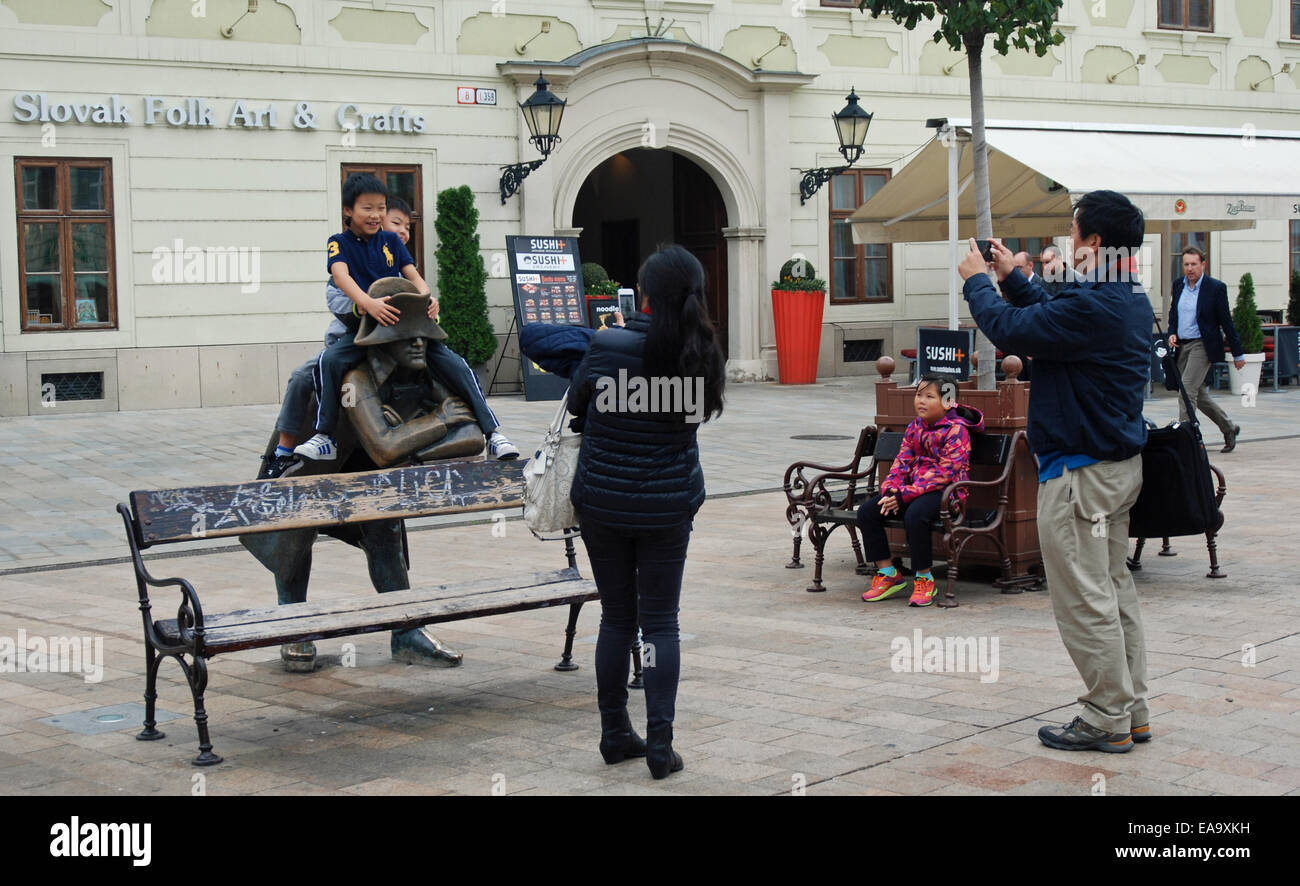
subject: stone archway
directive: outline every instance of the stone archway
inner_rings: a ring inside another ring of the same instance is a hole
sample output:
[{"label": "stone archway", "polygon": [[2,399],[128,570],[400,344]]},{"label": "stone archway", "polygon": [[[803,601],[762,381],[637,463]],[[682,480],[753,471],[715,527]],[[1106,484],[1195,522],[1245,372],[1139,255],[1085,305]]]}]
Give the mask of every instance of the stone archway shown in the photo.
[{"label": "stone archway", "polygon": [[597,166],[585,181],[577,197],[571,222],[573,230],[579,231],[582,260],[599,262],[615,281],[631,286],[642,261],[661,244],[673,242],[686,248],[700,260],[706,271],[705,303],[719,335],[725,353],[729,353],[729,277],[727,246],[723,231],[728,227],[728,216],[722,195],[708,171],[681,153],[639,148],[613,155]]},{"label": "stone archway", "polygon": [[[789,126],[789,92],[814,80],[812,75],[753,71],[714,51],[676,41],[642,38],[594,47],[542,68],[554,91],[568,99],[562,145],[528,182],[521,208],[524,229],[575,236],[573,213],[584,183],[598,166],[617,154],[642,149],[664,150],[686,157],[712,180],[726,209],[725,248],[728,373],[734,380],[764,378],[763,351],[772,347],[772,324],[768,285],[779,265],[777,254],[768,255],[767,242],[791,243],[789,214],[790,170],[788,138],[766,138],[769,129],[783,134]],[[515,83],[521,102],[530,93],[540,65],[509,63],[498,68]],[[527,138],[521,119],[521,144]]]}]

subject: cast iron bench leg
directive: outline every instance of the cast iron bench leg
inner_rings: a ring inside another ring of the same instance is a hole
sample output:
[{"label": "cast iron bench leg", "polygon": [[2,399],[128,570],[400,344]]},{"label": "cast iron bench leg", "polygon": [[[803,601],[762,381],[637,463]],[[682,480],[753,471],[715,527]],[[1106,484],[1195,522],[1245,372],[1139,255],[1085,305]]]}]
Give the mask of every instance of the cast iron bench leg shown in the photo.
[{"label": "cast iron bench leg", "polygon": [[193,665],[186,665],[183,658],[178,655],[176,657],[184,672],[192,692],[195,709],[195,719],[200,742],[199,747],[200,753],[192,763],[196,766],[209,766],[221,763],[224,759],[213,752],[208,729],[207,716],[204,705],[204,694],[208,678],[205,658],[194,656]]},{"label": "cast iron bench leg", "polygon": [[800,550],[802,538],[802,528],[806,520],[805,514],[795,505],[787,506],[786,518],[791,528],[792,538],[792,558],[785,568],[805,568],[800,559]]},{"label": "cast iron bench leg", "polygon": [[572,651],[579,614],[583,604],[581,602],[571,604],[569,620],[565,632],[566,639],[561,661],[555,666],[555,670],[565,672],[579,669],[578,665],[572,662]]},{"label": "cast iron bench leg", "polygon": [[814,546],[815,552],[815,569],[812,584],[805,589],[809,592],[818,593],[826,590],[822,582],[822,575],[824,560],[824,548],[826,540],[834,526],[833,523],[830,530],[823,526],[814,523],[809,525],[809,537]]},{"label": "cast iron bench leg", "polygon": [[1211,569],[1207,574],[1207,578],[1222,578],[1227,577],[1225,573],[1220,570],[1219,564],[1217,558],[1217,546],[1216,539],[1217,533],[1210,532],[1206,534]]},{"label": "cast iron bench leg", "polygon": [[1142,568],[1141,557],[1145,544],[1145,538],[1138,538],[1136,542],[1135,548],[1133,556],[1127,559],[1127,564],[1130,571],[1138,571]]},{"label": "cast iron bench leg", "polygon": [[1164,537],[1162,540],[1162,547],[1157,556],[1163,556],[1168,557],[1177,556],[1177,552],[1173,551],[1170,546],[1168,537]]},{"label": "cast iron bench leg", "polygon": [[144,695],[146,711],[145,710],[144,729],[135,737],[139,740],[150,741],[162,739],[166,734],[156,729],[156,701],[157,697],[156,684],[157,671],[163,657],[159,655],[151,643],[146,638],[146,687]]},{"label": "cast iron bench leg", "polygon": [[642,637],[640,627],[637,631],[631,653],[632,657],[633,673],[632,678],[628,684],[628,688],[639,689],[644,689],[642,655]]}]

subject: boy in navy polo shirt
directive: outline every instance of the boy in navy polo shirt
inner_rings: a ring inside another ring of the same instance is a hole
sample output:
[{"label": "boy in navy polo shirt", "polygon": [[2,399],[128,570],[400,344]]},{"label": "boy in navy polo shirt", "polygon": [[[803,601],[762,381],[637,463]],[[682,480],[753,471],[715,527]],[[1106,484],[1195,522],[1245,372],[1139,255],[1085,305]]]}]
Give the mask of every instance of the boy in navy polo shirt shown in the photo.
[{"label": "boy in navy polo shirt", "polygon": [[[343,185],[342,199],[346,230],[330,237],[327,246],[327,267],[334,283],[352,302],[353,328],[320,353],[314,377],[318,406],[314,437],[293,449],[296,455],[316,460],[333,460],[337,454],[335,435],[340,409],[340,387],[344,375],[362,360],[365,350],[353,344],[361,313],[367,313],[382,325],[393,325],[401,315],[387,304],[388,298],[375,299],[366,294],[370,286],[378,278],[401,275],[414,283],[421,294],[430,295],[430,290],[398,236],[382,229],[386,209],[387,189],[376,177],[358,172],[350,176]],[[437,313],[437,298],[431,298],[430,315]]]},{"label": "boy in navy polo shirt", "polygon": [[[442,342],[429,342],[428,361],[433,372],[471,407],[488,442],[489,455],[499,461],[519,458],[519,451],[499,429],[499,422],[486,401],[476,375],[463,359]],[[294,452],[296,434],[311,400],[318,361],[318,357],[308,361],[293,372],[287,385],[276,426],[280,437],[273,453],[264,458],[258,479],[272,479],[290,473],[300,461]],[[325,335],[325,343],[328,348],[345,335],[356,332],[359,324],[352,300],[335,284],[331,276],[326,288],[326,302],[331,313],[335,315]],[[409,242],[411,212],[406,203],[394,195],[388,195],[383,229],[396,234],[404,246]]]}]

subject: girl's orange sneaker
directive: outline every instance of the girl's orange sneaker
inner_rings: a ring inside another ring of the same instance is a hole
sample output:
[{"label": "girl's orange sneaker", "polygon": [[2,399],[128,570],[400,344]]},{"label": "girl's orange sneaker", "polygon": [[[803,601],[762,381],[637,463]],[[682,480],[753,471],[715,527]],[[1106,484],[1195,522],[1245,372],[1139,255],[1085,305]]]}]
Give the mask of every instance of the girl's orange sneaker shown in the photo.
[{"label": "girl's orange sneaker", "polygon": [[873,578],[869,588],[861,597],[866,602],[874,602],[882,600],[894,595],[906,588],[906,580],[897,573],[891,576],[886,576],[878,573]]},{"label": "girl's orange sneaker", "polygon": [[914,582],[914,588],[909,602],[909,606],[922,607],[932,605],[936,590],[936,585],[932,578],[917,577]]}]

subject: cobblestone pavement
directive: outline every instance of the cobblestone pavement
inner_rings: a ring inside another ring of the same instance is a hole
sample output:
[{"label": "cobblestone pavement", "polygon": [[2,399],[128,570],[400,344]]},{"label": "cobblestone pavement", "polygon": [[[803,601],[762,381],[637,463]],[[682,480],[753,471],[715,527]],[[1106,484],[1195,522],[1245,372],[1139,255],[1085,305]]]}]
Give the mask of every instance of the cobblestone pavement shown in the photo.
[{"label": "cobblestone pavement", "polygon": [[[0,420],[0,575],[13,569],[123,557],[126,552],[122,522],[114,509],[132,490],[225,483],[255,476],[261,453],[274,424],[276,405],[12,418]],[[799,458],[837,464],[846,460],[861,427],[874,419],[874,385],[864,378],[843,378],[811,386],[731,385],[724,417],[701,428],[701,450],[710,496],[780,489],[785,468]],[[1243,408],[1222,391],[1217,395],[1229,413],[1243,428],[1242,445],[1234,455],[1212,459],[1222,466],[1255,460],[1254,440],[1300,434],[1294,387],[1259,395],[1255,408]],[[539,442],[555,411],[552,402],[526,402],[521,395],[490,399],[506,431],[526,455]],[[1148,401],[1147,418],[1162,424],[1177,416],[1176,401],[1161,390],[1161,398]],[[1218,429],[1207,423],[1203,430],[1214,453],[1222,442]],[[190,548],[211,549],[221,543],[196,541]],[[834,436],[833,440],[797,439],[809,435]]]},{"label": "cobblestone pavement", "polygon": [[[701,431],[710,494],[697,520],[682,595],[683,661],[675,740],[687,769],[656,783],[638,760],[605,767],[596,750],[599,732],[592,661],[599,606],[582,610],[573,673],[556,673],[565,612],[537,611],[441,625],[436,633],[466,654],[458,670],[430,670],[391,662],[385,633],[321,642],[323,667],[313,674],[284,674],[274,648],[237,653],[213,661],[207,698],[215,748],[228,762],[204,771],[190,766],[197,744],[185,683],[171,662],[161,669],[159,708],[174,715],[161,742],[137,742],[138,710],[116,723],[95,722],[99,709],[141,702],[144,656],[130,567],[122,562],[73,563],[126,554],[114,505],[129,489],[224,481],[251,473],[274,413],[273,406],[0,421],[6,473],[0,519],[6,574],[0,574],[0,635],[102,637],[102,681],[65,673],[0,673],[0,792],[188,794],[200,775],[207,794],[314,793],[810,794],[1296,794],[1300,792],[1300,615],[1295,513],[1276,488],[1295,462],[1294,395],[1264,393],[1253,410],[1225,403],[1245,432],[1236,453],[1219,456],[1217,432],[1207,429],[1213,460],[1227,475],[1226,523],[1218,545],[1227,580],[1207,580],[1205,546],[1193,538],[1173,540],[1179,557],[1159,558],[1151,548],[1137,577],[1148,635],[1155,740],[1121,756],[1053,751],[1036,741],[1037,727],[1070,719],[1080,684],[1057,633],[1046,593],[999,594],[977,575],[961,583],[959,609],[910,609],[905,598],[867,606],[842,532],[828,546],[825,595],[805,593],[809,570],[785,570],[790,542],[779,488],[784,467],[798,456],[839,463],[873,410],[869,385],[858,379],[811,387],[733,386],[726,416]],[[450,580],[561,565],[561,547],[536,541],[514,521],[500,539],[485,525],[456,525],[411,533],[413,570]],[[271,576],[240,548],[165,560],[154,571],[188,577],[210,611],[265,606],[273,597]],[[896,649],[922,638],[972,638],[998,657],[970,662],[962,672],[918,673],[897,670]],[[351,548],[329,541],[316,549],[313,600],[370,593],[362,557]],[[500,397],[493,404],[518,443],[534,445],[553,408]],[[1163,423],[1176,409],[1168,397],[1150,402],[1147,417]],[[633,721],[644,724],[644,702],[632,692]],[[790,439],[807,433],[847,437],[822,442]]]}]

